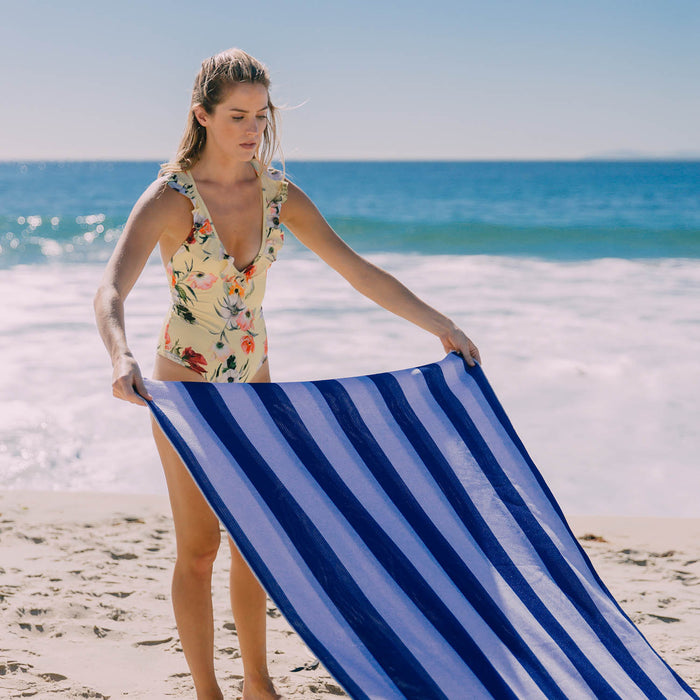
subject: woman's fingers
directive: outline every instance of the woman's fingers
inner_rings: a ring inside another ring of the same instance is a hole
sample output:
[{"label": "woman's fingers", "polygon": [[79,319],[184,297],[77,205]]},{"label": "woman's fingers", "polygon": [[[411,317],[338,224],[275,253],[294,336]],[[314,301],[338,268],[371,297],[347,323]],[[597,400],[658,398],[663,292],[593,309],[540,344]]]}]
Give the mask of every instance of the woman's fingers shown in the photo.
[{"label": "woman's fingers", "polygon": [[480,353],[476,346],[460,329],[456,329],[452,334],[442,340],[445,351],[448,352],[454,351],[461,355],[470,367],[474,367],[477,361],[481,365]]},{"label": "woman's fingers", "polygon": [[146,403],[137,392],[135,388],[135,383],[131,377],[120,377],[112,383],[113,395],[114,397],[133,403],[140,405],[146,405]]},{"label": "woman's fingers", "polygon": [[[479,351],[477,347],[473,344],[471,340],[468,339],[469,353],[470,357],[480,364],[482,363]],[[473,362],[469,365],[473,367]]]},{"label": "woman's fingers", "polygon": [[134,389],[139,396],[147,401],[151,401],[152,397],[148,391],[146,387],[142,377],[140,373],[139,373],[133,385]]},{"label": "woman's fingers", "polygon": [[113,395],[117,398],[139,405],[147,406],[146,399],[151,400],[152,398],[146,388],[138,365],[132,357],[122,359],[115,365],[112,385]]}]

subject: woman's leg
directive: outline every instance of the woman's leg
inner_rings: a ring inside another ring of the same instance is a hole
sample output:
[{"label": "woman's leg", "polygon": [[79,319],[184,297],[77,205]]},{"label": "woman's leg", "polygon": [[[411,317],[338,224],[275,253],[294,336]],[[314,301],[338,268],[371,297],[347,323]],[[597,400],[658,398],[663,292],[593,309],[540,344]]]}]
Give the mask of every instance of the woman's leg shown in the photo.
[{"label": "woman's leg", "polygon": [[[220,544],[220,530],[218,521],[174,449],[154,421],[153,432],[165,473],[173,516],[177,546],[177,554],[172,583],[172,602],[181,643],[194,683],[198,700],[220,700],[223,696],[215,678],[213,656],[213,639],[214,633],[211,588],[212,567]],[[197,380],[200,376],[159,356],[155,363],[154,378],[164,380]]]},{"label": "woman's leg", "polygon": [[[280,697],[275,691],[267,668],[266,629],[267,620],[266,611],[266,593],[232,541],[229,537],[231,554],[230,590],[232,607],[244,669],[244,686],[242,700],[275,700]],[[267,360],[253,378],[253,382],[270,382],[269,366]]]}]

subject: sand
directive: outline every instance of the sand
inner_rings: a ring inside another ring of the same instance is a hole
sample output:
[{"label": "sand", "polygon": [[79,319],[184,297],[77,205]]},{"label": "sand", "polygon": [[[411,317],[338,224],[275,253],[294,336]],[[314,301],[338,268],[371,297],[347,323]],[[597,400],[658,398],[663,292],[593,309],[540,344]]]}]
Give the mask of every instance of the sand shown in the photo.
[{"label": "sand", "polygon": [[[174,535],[166,497],[155,496],[8,491],[0,492],[0,694],[4,698],[194,698],[193,687],[180,646],[169,599],[170,576],[174,559]],[[695,690],[700,690],[700,519],[573,517],[569,520],[604,581],[652,645]],[[287,698],[326,699],[345,695],[272,604],[268,601],[268,641],[270,669],[279,691]],[[226,548],[222,548],[214,573],[215,653],[217,671],[225,698],[240,698],[242,667],[228,597]]]}]

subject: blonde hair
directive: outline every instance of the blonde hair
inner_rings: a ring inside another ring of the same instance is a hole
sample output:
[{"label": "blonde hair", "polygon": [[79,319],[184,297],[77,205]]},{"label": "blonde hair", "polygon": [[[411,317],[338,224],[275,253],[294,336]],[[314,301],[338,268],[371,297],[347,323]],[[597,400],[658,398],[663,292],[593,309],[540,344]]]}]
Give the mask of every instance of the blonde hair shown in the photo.
[{"label": "blonde hair", "polygon": [[[191,104],[186,126],[174,159],[161,165],[159,176],[188,170],[199,160],[206,141],[206,130],[195,117],[194,106],[201,105],[208,114],[212,114],[216,106],[224,100],[229,90],[242,83],[259,84],[263,86],[269,91],[270,79],[267,67],[241,49],[233,48],[221,52],[203,61],[192,90]],[[257,157],[265,171],[269,166],[276,152],[280,151],[280,158],[283,162],[278,136],[278,111],[272,103],[268,96],[268,118]]]}]

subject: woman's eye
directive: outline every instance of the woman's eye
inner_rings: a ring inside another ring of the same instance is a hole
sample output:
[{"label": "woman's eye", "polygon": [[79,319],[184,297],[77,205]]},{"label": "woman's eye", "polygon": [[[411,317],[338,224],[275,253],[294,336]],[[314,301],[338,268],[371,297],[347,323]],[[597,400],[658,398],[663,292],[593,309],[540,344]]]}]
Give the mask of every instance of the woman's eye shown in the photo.
[{"label": "woman's eye", "polygon": [[258,115],[258,119],[266,120],[267,119],[267,115]]},{"label": "woman's eye", "polygon": [[236,121],[239,121],[243,119],[243,117],[241,116],[233,116],[232,119]]}]

